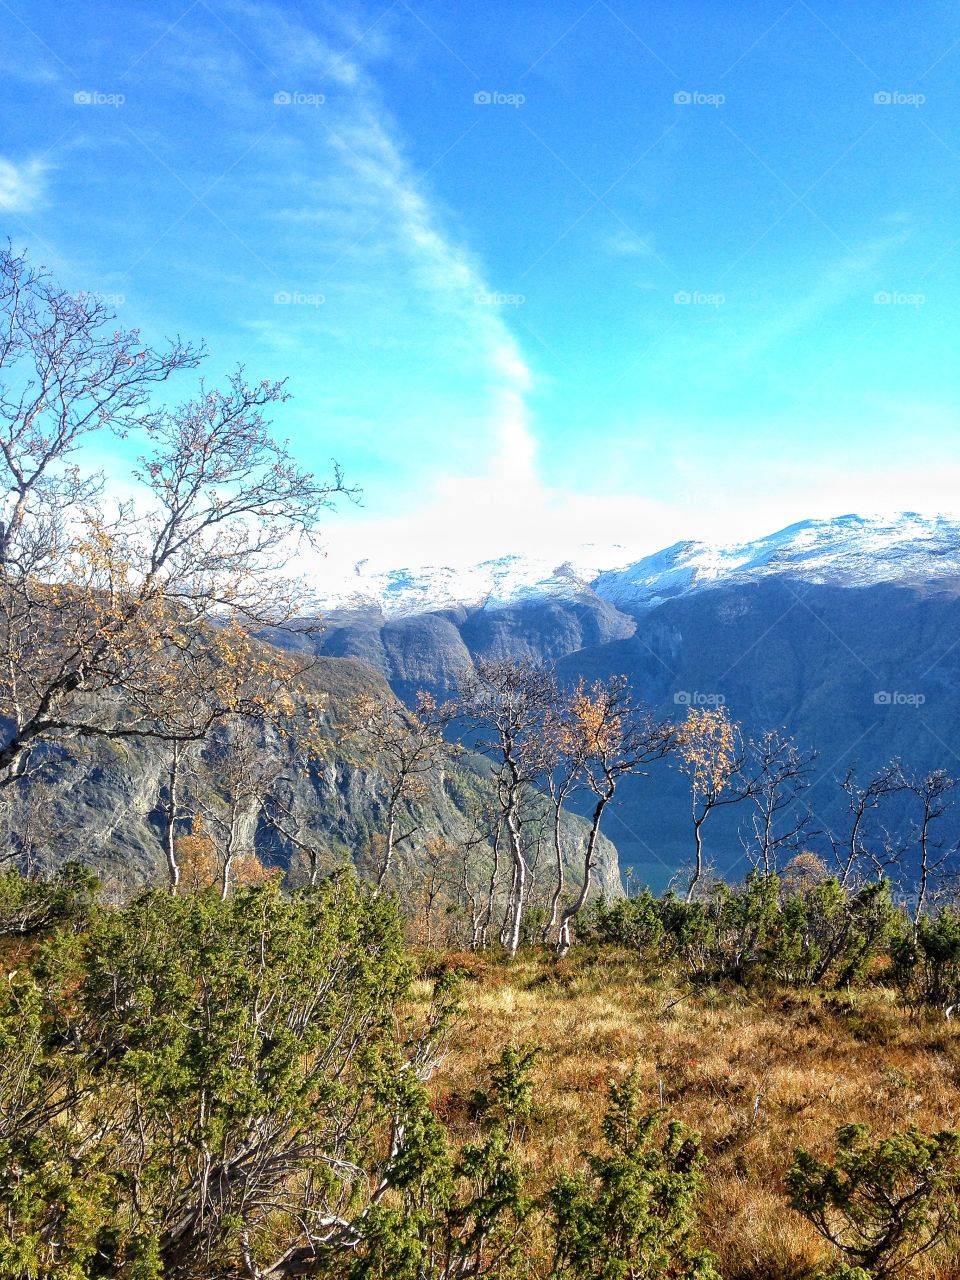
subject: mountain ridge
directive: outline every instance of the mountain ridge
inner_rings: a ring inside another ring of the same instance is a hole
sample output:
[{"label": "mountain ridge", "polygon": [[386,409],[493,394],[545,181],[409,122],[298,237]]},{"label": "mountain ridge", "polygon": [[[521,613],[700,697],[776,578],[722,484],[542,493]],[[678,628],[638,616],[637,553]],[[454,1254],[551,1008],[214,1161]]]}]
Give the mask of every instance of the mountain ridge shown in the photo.
[{"label": "mountain ridge", "polygon": [[598,599],[634,615],[680,595],[780,574],[820,585],[866,586],[881,582],[914,583],[939,578],[960,578],[960,519],[902,512],[885,516],[864,516],[853,513],[829,518],[803,520],[756,539],[727,543],[683,540],[647,555],[604,566],[622,547],[582,549],[581,556],[556,563],[544,558],[509,554],[460,568],[447,565],[376,569],[367,560],[357,563],[350,583],[320,596],[320,607],[331,612],[373,612],[392,619],[459,609],[495,611],[526,603],[553,600],[573,602]]}]

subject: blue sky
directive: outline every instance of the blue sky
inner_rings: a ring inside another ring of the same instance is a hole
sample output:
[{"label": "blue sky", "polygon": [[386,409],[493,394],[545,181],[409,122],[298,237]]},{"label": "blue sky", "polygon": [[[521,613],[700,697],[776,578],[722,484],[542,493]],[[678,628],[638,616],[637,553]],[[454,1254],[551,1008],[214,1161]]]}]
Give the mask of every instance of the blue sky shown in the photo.
[{"label": "blue sky", "polygon": [[754,536],[808,516],[899,508],[950,511],[960,508],[960,390],[956,314],[960,283],[960,110],[960,10],[948,5],[666,2],[449,3],[445,0],[336,5],[202,0],[133,5],[0,0],[0,227],[70,286],[114,296],[120,319],[154,339],[175,331],[208,341],[210,378],[243,361],[255,377],[288,376],[294,400],[277,419],[300,455],[321,471],[334,456],[364,492],[363,506],[330,519],[331,566],[366,555],[385,563],[466,561],[510,549],[560,557],[587,541],[649,551],[680,538]]}]

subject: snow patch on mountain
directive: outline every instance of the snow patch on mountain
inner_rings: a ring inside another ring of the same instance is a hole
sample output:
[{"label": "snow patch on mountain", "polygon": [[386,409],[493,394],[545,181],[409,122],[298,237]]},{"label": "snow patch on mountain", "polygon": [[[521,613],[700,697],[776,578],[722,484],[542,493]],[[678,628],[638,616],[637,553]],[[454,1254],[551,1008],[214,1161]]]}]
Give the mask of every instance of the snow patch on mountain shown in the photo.
[{"label": "snow patch on mountain", "polygon": [[596,575],[596,569],[579,569],[569,562],[560,565],[513,555],[490,560],[465,568],[439,566],[410,569],[374,570],[365,561],[357,565],[350,586],[321,600],[325,607],[351,610],[378,609],[387,615],[399,616],[464,607],[472,609],[495,609],[527,601],[554,598],[572,601],[590,590],[589,583]]}]

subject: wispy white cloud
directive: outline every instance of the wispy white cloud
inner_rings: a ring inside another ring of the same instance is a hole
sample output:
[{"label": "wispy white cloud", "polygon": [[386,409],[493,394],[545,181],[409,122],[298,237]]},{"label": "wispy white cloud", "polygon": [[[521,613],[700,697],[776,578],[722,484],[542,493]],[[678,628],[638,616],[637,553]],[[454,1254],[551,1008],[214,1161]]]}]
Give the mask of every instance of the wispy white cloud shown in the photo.
[{"label": "wispy white cloud", "polygon": [[526,397],[534,378],[519,344],[505,320],[481,265],[466,247],[455,242],[442,228],[440,217],[419,184],[399,144],[372,103],[367,101],[333,140],[359,187],[377,193],[375,203],[385,212],[391,231],[412,264],[422,303],[443,318],[449,346],[454,356],[467,344],[472,350],[480,383],[476,391],[486,399],[491,458],[490,477],[501,485],[507,476],[521,475],[531,482],[536,446]]},{"label": "wispy white cloud", "polygon": [[28,213],[41,206],[45,201],[49,167],[43,160],[33,159],[18,163],[0,156],[0,209],[14,213]]},{"label": "wispy white cloud", "polygon": [[[585,426],[560,446],[533,414],[541,381],[526,355],[517,313],[497,301],[498,282],[458,229],[461,220],[444,205],[442,156],[423,153],[424,141],[405,136],[383,69],[394,54],[390,10],[371,11],[369,28],[354,15],[324,11],[322,0],[300,21],[285,7],[246,0],[220,1],[208,41],[203,35],[205,7],[163,38],[164,60],[144,60],[143,75],[174,75],[223,109],[209,114],[219,150],[204,153],[212,205],[218,215],[211,252],[202,252],[185,222],[183,252],[197,290],[199,273],[209,271],[213,288],[223,283],[225,261],[240,278],[227,297],[242,301],[231,314],[230,342],[247,335],[256,361],[280,356],[299,404],[312,396],[297,443],[309,447],[315,421],[354,447],[349,478],[367,490],[369,506],[358,513],[348,508],[329,522],[330,571],[365,557],[387,565],[472,562],[510,550],[564,559],[584,542],[625,544],[638,555],[687,536],[716,540],[755,536],[796,519],[876,506],[888,495],[895,506],[943,505],[957,477],[939,471],[937,491],[922,499],[929,468],[905,469],[901,455],[870,464],[776,465],[759,450],[749,454],[728,442],[707,457],[708,432],[687,433],[678,417],[631,416],[626,400],[618,415],[630,442],[622,448],[600,412],[594,440]],[[776,315],[735,338],[729,362],[748,364],[869,286],[910,227],[894,218],[887,234],[781,298]],[[593,239],[588,251],[622,276],[651,272],[662,246],[643,225],[639,236],[623,231]],[[271,300],[279,289],[327,295],[323,306],[275,307]],[[271,106],[274,92],[327,95],[321,109]],[[674,366],[697,368],[704,337],[698,328],[685,339],[694,355]],[[570,460],[570,440],[583,459],[551,483]],[[782,434],[802,437],[802,422],[784,421]],[[369,458],[374,484],[360,465]],[[918,418],[904,405],[904,423]]]},{"label": "wispy white cloud", "polygon": [[[589,460],[581,486],[555,485],[545,480],[530,399],[536,379],[504,308],[490,303],[494,289],[482,262],[450,230],[442,204],[415,171],[404,137],[382,94],[363,39],[341,56],[335,53],[337,41],[299,32],[287,19],[261,18],[261,29],[273,32],[276,48],[267,43],[267,60],[295,66],[307,92],[333,67],[335,83],[349,87],[324,118],[327,144],[338,159],[338,170],[308,188],[301,203],[288,202],[281,215],[291,229],[311,229],[353,262],[365,258],[374,295],[390,294],[404,261],[415,284],[415,305],[394,295],[386,303],[406,317],[415,308],[425,328],[430,358],[412,330],[403,329],[404,351],[424,358],[424,392],[436,367],[462,369],[467,396],[478,404],[469,421],[483,438],[477,466],[453,466],[440,454],[423,465],[418,486],[403,514],[346,513],[330,522],[327,564],[310,566],[319,578],[337,579],[359,558],[387,565],[465,564],[513,550],[563,560],[587,540],[601,547],[617,544],[638,555],[687,536],[718,540],[759,535],[792,520],[885,502],[902,506],[882,485],[889,466],[865,469],[859,482],[829,467],[811,466],[771,480],[770,465],[762,458],[717,458],[711,466],[675,467],[673,491],[645,495],[625,493],[614,454]],[[842,258],[809,295],[799,297],[758,344],[764,348],[814,320],[826,309],[861,289],[909,231],[903,226]],[[641,260],[656,255],[655,239],[618,231],[600,245],[604,253]],[[387,34],[380,30],[374,62],[389,53]],[[943,507],[948,496],[946,486],[932,498]],[[354,279],[355,296],[364,295],[367,284]],[[451,437],[463,432],[463,422],[451,424]]]},{"label": "wispy white cloud", "polygon": [[[533,508],[540,485],[537,464],[538,447],[529,400],[536,379],[481,261],[449,228],[451,221],[431,185],[417,170],[405,138],[378,79],[377,66],[389,53],[389,36],[382,23],[371,30],[332,16],[322,31],[310,30],[274,7],[239,0],[232,12],[257,23],[263,60],[284,79],[278,88],[302,92],[330,91],[321,112],[311,118],[291,112],[281,118],[275,146],[294,148],[284,159],[300,175],[274,214],[283,234],[303,255],[311,244],[314,272],[340,292],[314,321],[325,324],[375,368],[378,342],[389,350],[402,334],[405,380],[422,392],[424,420],[431,418],[430,404],[443,405],[434,418],[460,403],[463,416],[446,430],[434,424],[438,448],[422,461],[422,484],[408,536],[394,524],[395,534],[411,543],[421,538],[411,525],[433,524],[433,539],[444,538],[448,504],[467,502],[488,521],[508,521]],[[282,341],[287,315],[277,316],[278,346]],[[299,314],[294,318],[306,341],[314,341]],[[409,453],[419,457],[420,440],[408,440]],[[270,341],[260,320],[256,332]]]},{"label": "wispy white cloud", "polygon": [[616,256],[635,257],[653,257],[656,253],[656,245],[653,233],[642,236],[626,228],[619,228],[605,239],[602,246],[605,252]]}]

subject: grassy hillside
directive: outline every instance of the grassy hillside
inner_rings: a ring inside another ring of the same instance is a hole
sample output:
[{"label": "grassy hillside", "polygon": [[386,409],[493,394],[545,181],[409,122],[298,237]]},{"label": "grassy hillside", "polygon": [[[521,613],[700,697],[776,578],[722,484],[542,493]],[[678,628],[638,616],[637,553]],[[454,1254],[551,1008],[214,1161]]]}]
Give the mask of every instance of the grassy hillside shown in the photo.
[{"label": "grassy hillside", "polygon": [[[496,1057],[505,1042],[539,1044],[532,1117],[522,1145],[535,1180],[544,1186],[559,1168],[576,1166],[584,1150],[597,1150],[607,1084],[638,1065],[650,1108],[665,1106],[669,1114],[702,1131],[708,1162],[707,1187],[700,1217],[704,1241],[717,1255],[723,1280],[803,1280],[828,1260],[829,1252],[815,1232],[788,1204],[782,1184],[796,1145],[826,1156],[838,1125],[866,1121],[879,1136],[914,1125],[928,1132],[960,1123],[960,1026],[940,1016],[911,1020],[890,990],[878,982],[848,993],[778,989],[707,988],[699,991],[643,969],[633,956],[607,948],[575,951],[561,964],[539,953],[522,954],[512,964],[471,956],[461,958],[465,972],[464,1007],[445,1062],[433,1085],[438,1114],[466,1134],[470,1121],[469,1098],[482,1064]],[[941,1258],[915,1272],[929,1280],[947,1280],[960,1274],[957,1259]]]},{"label": "grassy hillside", "polygon": [[[287,896],[274,878],[232,894],[154,892],[121,905],[103,900],[89,876],[74,866],[50,883],[0,875],[0,1279],[5,1280],[296,1280],[481,1280],[956,1280],[960,1247],[960,1031],[935,1003],[920,1004],[924,960],[905,961],[902,937],[872,954],[859,986],[779,986],[775,953],[723,980],[694,979],[664,941],[643,952],[584,939],[561,962],[533,947],[507,962],[501,954],[410,949],[396,904],[344,869],[305,892]],[[957,915],[919,928],[915,954],[941,951],[943,992],[957,1006]],[[793,1192],[813,1220],[830,1194],[828,1231],[856,1250],[861,1269],[844,1269],[787,1197],[788,1170]],[[849,1224],[872,1203],[885,1236],[869,1258]],[[629,903],[596,913],[597,931],[632,918]]]}]

